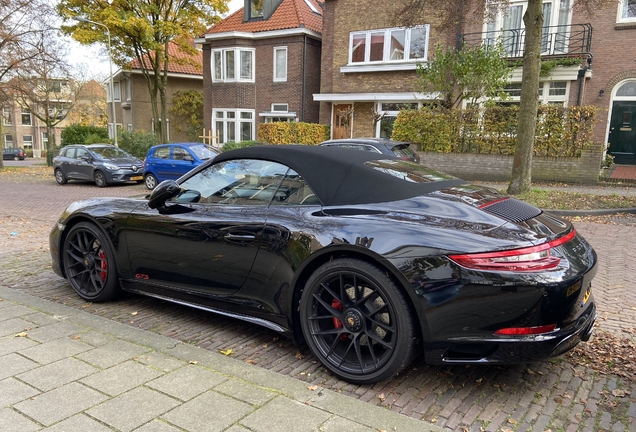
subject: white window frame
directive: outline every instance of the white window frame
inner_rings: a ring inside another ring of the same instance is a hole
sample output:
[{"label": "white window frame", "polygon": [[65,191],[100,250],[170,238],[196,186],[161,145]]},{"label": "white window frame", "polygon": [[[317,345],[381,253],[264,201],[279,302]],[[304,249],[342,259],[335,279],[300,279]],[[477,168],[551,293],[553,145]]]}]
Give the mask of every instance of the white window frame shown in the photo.
[{"label": "white window frame", "polygon": [[[222,145],[229,141],[227,140],[228,136],[228,123],[234,122],[234,132],[235,142],[244,141],[240,139],[241,133],[241,123],[251,123],[251,136],[249,140],[255,140],[256,128],[256,114],[255,110],[251,109],[221,108],[213,109],[212,116],[212,125],[216,142],[214,144]],[[217,125],[217,123],[223,123],[223,129],[222,134],[223,140],[220,140]],[[252,117],[248,119],[241,118],[241,114],[248,114]],[[228,118],[227,113],[229,112],[233,113],[235,117]],[[217,115],[219,114],[223,115],[220,117]]]},{"label": "white window frame", "polygon": [[[562,81],[541,81],[539,84],[541,89],[541,93],[539,96],[539,104],[562,103],[564,107],[567,107],[569,98],[570,88],[571,81],[564,80]],[[565,95],[550,95],[551,84],[566,83],[565,91]],[[520,96],[510,96],[503,102],[520,103]],[[509,84],[518,86],[520,94],[521,88],[521,82],[514,82]]]},{"label": "white window frame", "polygon": [[[383,64],[402,64],[407,63],[414,64],[417,62],[426,62],[428,58],[428,47],[430,36],[430,24],[416,26],[412,28],[405,28],[399,27],[361,31],[356,31],[350,32],[348,51],[348,66],[374,65]],[[426,29],[426,36],[424,53],[423,57],[415,59],[410,59],[410,54],[411,34],[413,29]],[[391,31],[404,31],[405,35],[403,59],[393,60],[390,59],[390,51]],[[370,61],[371,47],[371,34],[384,33],[384,40],[383,59],[376,61]],[[365,60],[362,62],[353,62],[353,41],[355,36],[365,36]]]},{"label": "white window frame", "polygon": [[[288,50],[286,46],[279,47],[273,47],[273,82],[287,82],[288,58]],[[285,61],[283,74],[282,78],[277,76],[279,71],[277,67],[277,52],[284,52],[284,59]]]},{"label": "white window frame", "polygon": [[117,102],[121,102],[121,89],[120,82],[118,81],[114,81],[113,84],[114,101]]},{"label": "white window frame", "polygon": [[[22,110],[21,113],[21,125],[24,126],[31,126],[33,125],[33,121],[31,112],[27,110]],[[28,114],[29,118],[29,122],[28,123],[24,123],[24,118],[23,116]]]},{"label": "white window frame", "polygon": [[[211,51],[211,74],[212,82],[255,82],[255,48],[248,48],[234,47],[230,48],[216,49]],[[250,55],[251,63],[251,76],[247,78],[241,77],[241,53],[247,53]],[[234,76],[229,78],[227,77],[226,64],[227,52],[234,52]],[[220,77],[217,77],[215,68],[217,61],[215,57],[217,53],[220,53],[220,69],[221,73]]]},{"label": "white window frame", "polygon": [[625,11],[625,9],[628,5],[629,0],[620,0],[618,6],[617,19],[617,23],[623,23],[636,22],[636,9],[635,11],[635,15],[632,17],[625,17],[623,16]]},{"label": "white window frame", "polygon": [[[5,147],[6,148],[13,148],[13,135],[8,133],[5,133],[3,136]],[[6,139],[9,138],[11,139]]]},{"label": "white window frame", "polygon": [[11,126],[13,125],[12,121],[13,109],[9,107],[3,107],[2,110],[2,119],[3,125],[7,126]]},{"label": "white window frame", "polygon": [[[574,0],[569,0],[569,7],[563,10],[566,15],[564,22],[559,23],[562,11],[561,6],[562,0],[542,0],[542,6],[547,3],[551,4],[550,22],[544,22],[543,27],[554,27],[562,25],[566,28],[572,24],[572,19],[573,13],[572,9]],[[492,32],[499,32],[504,28],[504,14],[500,11],[494,21],[490,22],[484,21],[482,32],[487,38]],[[528,7],[528,0],[511,0],[508,7],[515,7],[522,6],[522,11],[521,16],[524,15]],[[567,51],[570,36],[569,29],[564,37]],[[522,18],[519,29],[525,29],[525,24]],[[550,54],[548,51],[542,54]],[[522,55],[523,51],[517,53]],[[495,36],[499,36],[499,33],[496,33]],[[488,43],[495,42],[489,40]]]},{"label": "white window frame", "polygon": [[[383,104],[390,104],[394,103],[403,104],[417,104],[417,109],[421,108],[423,104],[422,101],[416,100],[406,101],[386,101],[378,102],[376,106],[376,110],[380,115],[384,114],[384,117],[397,117],[400,111],[385,110]],[[377,122],[375,132],[375,137],[379,138],[381,135],[381,130],[382,122],[381,120]]]},{"label": "white window frame", "polygon": [[[33,149],[33,143],[34,145],[33,136],[28,134],[22,136],[22,144],[24,149],[28,148]],[[25,139],[30,136],[30,140]],[[29,143],[28,145],[26,144]]]}]

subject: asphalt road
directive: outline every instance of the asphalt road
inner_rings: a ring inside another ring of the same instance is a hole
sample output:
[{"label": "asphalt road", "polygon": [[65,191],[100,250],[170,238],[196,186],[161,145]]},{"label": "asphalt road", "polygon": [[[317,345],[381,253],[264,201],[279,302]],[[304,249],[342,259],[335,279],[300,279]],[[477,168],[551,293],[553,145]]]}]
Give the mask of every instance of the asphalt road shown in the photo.
[{"label": "asphalt road", "polygon": [[[73,292],[69,284],[51,271],[47,235],[60,213],[72,201],[97,196],[130,196],[147,192],[143,185],[127,185],[100,189],[90,184],[70,183],[64,186],[57,186],[51,174],[27,176],[0,174],[0,285],[84,310],[94,314],[167,336],[213,351],[232,349],[230,357],[313,384],[319,384],[346,395],[455,431],[519,431],[636,430],[636,384],[611,375],[600,375],[591,369],[571,363],[565,357],[545,362],[504,367],[480,366],[433,367],[425,365],[420,358],[404,373],[389,381],[371,386],[355,386],[334,378],[319,365],[305,346],[295,346],[272,331],[232,319],[148,298],[127,295],[118,301],[104,304],[85,303]],[[611,332],[622,337],[629,336],[636,326],[636,301],[635,276],[632,263],[636,261],[636,220],[632,217],[608,217],[575,222],[576,227],[596,249],[600,258],[599,271],[593,286],[599,313],[598,330]]]}]

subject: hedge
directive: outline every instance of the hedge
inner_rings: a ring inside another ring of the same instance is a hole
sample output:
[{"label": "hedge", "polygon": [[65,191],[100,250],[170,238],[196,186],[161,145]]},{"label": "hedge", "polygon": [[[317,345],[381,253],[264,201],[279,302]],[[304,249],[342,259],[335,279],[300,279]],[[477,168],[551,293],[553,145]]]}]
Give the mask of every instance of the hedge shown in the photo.
[{"label": "hedge", "polygon": [[[394,124],[392,139],[402,141],[409,141],[419,145],[421,151],[455,153],[514,154],[518,119],[518,106],[509,104],[483,108],[457,109],[446,110],[425,108],[418,110],[404,110],[400,112]],[[534,154],[538,156],[556,156],[576,157],[580,156],[582,148],[592,142],[592,132],[598,108],[593,106],[577,106],[565,108],[561,105],[539,105],[535,137]]]},{"label": "hedge", "polygon": [[258,125],[258,140],[265,143],[272,144],[297,144],[316,145],[328,139],[330,131],[329,126],[318,124],[299,122],[274,122],[272,123],[262,123]]}]

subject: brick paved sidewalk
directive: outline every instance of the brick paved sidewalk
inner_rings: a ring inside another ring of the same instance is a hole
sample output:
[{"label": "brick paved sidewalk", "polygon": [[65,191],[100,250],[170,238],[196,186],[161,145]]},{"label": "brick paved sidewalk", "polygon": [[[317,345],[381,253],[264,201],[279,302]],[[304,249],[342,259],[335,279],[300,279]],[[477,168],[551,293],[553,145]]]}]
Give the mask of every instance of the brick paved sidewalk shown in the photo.
[{"label": "brick paved sidewalk", "polygon": [[439,431],[437,427],[338,394],[317,386],[308,386],[302,382],[170,339],[11,290],[0,288],[0,424],[2,432],[57,431],[179,431],[239,431],[248,429],[254,431],[371,431],[383,430],[416,431]]},{"label": "brick paved sidewalk", "polygon": [[[99,189],[86,185],[63,187],[52,184],[34,184],[21,186],[13,185],[8,196],[0,196],[0,286],[54,301],[89,313],[203,348],[214,353],[232,348],[230,357],[295,379],[303,386],[318,385],[336,392],[416,419],[434,423],[445,430],[462,431],[517,431],[636,430],[636,384],[613,376],[603,376],[590,369],[559,359],[547,362],[507,367],[431,367],[418,360],[411,369],[389,381],[373,386],[354,386],[334,378],[319,365],[305,346],[296,347],[273,332],[238,321],[143,297],[127,296],[116,302],[101,304],[86,303],[76,296],[66,281],[51,273],[46,238],[51,225],[68,202],[96,194],[131,195],[145,192],[138,186]],[[636,218],[632,217],[605,218],[606,223],[576,221],[576,228],[593,244],[600,256],[599,272],[594,284],[594,293],[599,310],[599,328],[622,335],[636,323],[635,274],[628,264],[635,258],[632,244],[636,239]],[[0,189],[6,189],[0,178]]]}]

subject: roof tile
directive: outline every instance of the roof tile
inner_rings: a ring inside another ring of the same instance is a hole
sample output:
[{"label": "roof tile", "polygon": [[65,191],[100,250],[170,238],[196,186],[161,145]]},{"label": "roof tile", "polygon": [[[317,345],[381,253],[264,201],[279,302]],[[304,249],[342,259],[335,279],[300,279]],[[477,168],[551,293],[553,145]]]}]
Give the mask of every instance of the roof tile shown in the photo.
[{"label": "roof tile", "polygon": [[[207,34],[230,32],[249,32],[253,33],[298,28],[305,28],[322,34],[322,4],[315,0],[283,0],[269,19],[265,20],[243,21],[244,13],[242,8],[238,10],[220,22],[208,29]],[[319,13],[313,12],[306,2],[311,2]]]},{"label": "roof tile", "polygon": [[[170,42],[168,52],[171,59],[168,66],[168,73],[177,73],[195,75],[202,75],[202,52],[198,50],[194,55],[191,55],[182,51],[177,44]],[[142,64],[137,57],[130,62],[130,67],[133,69],[142,69]],[[181,61],[191,59],[191,61],[183,62]],[[147,55],[142,57],[142,59],[146,59]],[[162,64],[161,70],[163,70],[163,66]]]}]

